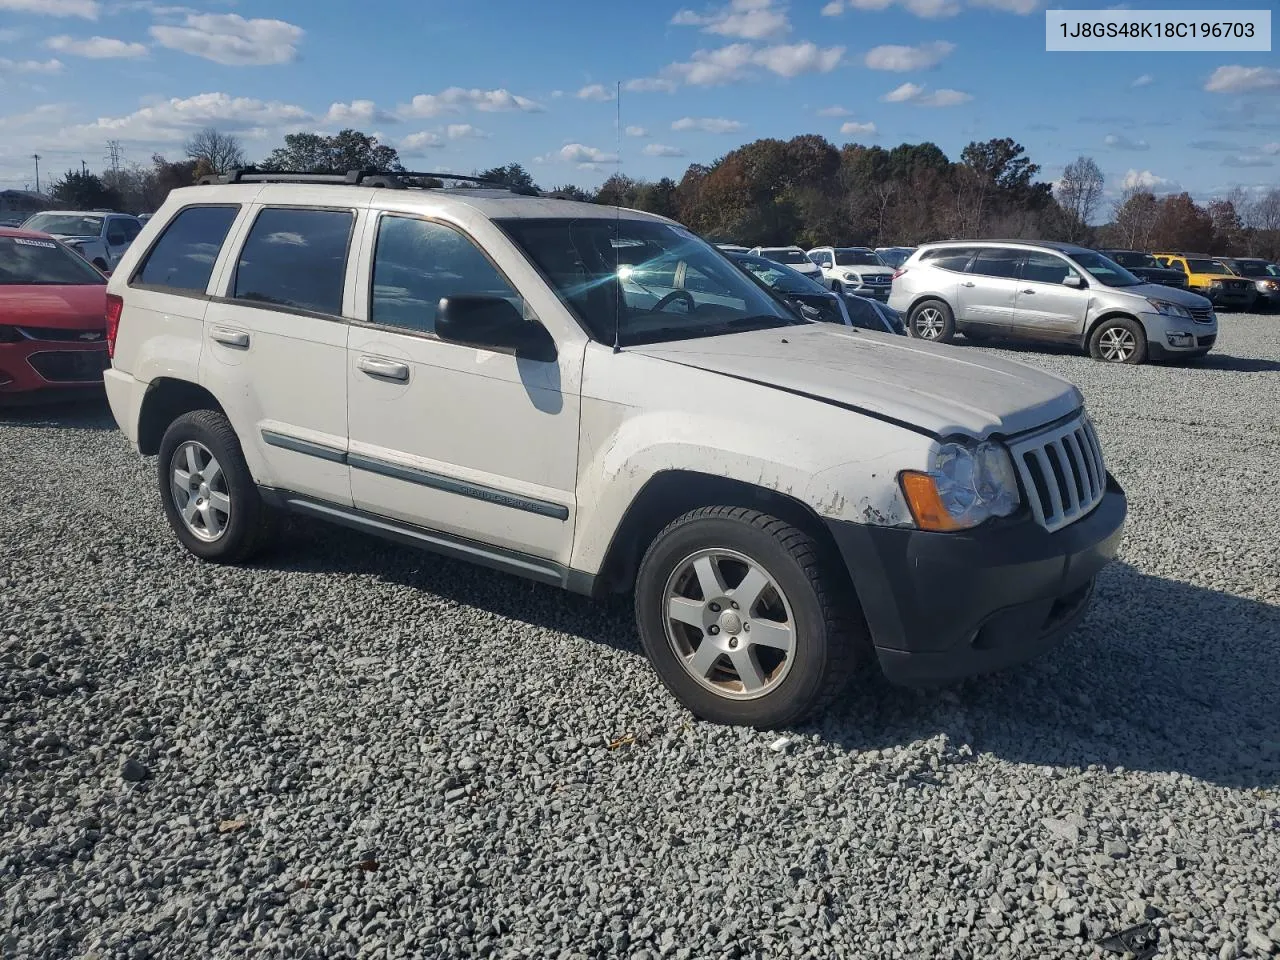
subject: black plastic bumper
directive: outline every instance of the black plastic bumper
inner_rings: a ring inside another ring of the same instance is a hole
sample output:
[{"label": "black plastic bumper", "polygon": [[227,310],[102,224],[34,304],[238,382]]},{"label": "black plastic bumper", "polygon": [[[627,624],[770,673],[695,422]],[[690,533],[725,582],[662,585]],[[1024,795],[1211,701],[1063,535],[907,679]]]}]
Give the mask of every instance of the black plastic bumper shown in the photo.
[{"label": "black plastic bumper", "polygon": [[1053,646],[1074,627],[1085,614],[1097,572],[1117,554],[1127,510],[1124,492],[1111,476],[1103,500],[1088,516],[1053,534],[1028,519],[989,525],[969,533],[945,534],[833,521],[828,523],[852,578],[884,673],[891,681],[908,684],[935,684],[1029,660]]}]

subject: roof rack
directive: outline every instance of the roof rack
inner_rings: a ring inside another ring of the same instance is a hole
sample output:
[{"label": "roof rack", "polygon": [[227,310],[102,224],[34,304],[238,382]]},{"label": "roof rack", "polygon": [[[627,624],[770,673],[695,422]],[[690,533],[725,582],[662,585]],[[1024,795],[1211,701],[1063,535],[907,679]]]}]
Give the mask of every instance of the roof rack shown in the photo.
[{"label": "roof rack", "polygon": [[[248,183],[286,183],[347,185],[394,189],[439,189],[442,181],[458,181],[501,190],[524,196],[542,196],[537,190],[474,176],[437,172],[401,171],[390,173],[367,170],[351,170],[344,173],[322,173],[272,170],[261,170],[254,167],[245,167],[222,174],[206,175],[197,180],[197,185]],[[436,181],[432,182],[412,182],[408,181]]]}]

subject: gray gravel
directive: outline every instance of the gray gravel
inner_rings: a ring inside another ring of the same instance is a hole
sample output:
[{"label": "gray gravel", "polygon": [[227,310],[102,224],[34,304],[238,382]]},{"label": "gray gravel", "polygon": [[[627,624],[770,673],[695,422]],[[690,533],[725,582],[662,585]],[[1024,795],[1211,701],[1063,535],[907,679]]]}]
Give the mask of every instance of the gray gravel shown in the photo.
[{"label": "gray gravel", "polygon": [[276,552],[253,569],[204,566],[179,549],[162,520],[150,462],[134,457],[101,405],[0,413],[0,957],[451,956],[510,957],[1105,957],[1096,938],[1148,919],[1160,932],[1160,957],[1263,957],[1280,951],[1280,317],[1226,317],[1217,353],[1193,367],[1110,368],[1070,354],[1018,354],[1083,386],[1132,509],[1127,538],[1086,623],[1060,650],[1027,667],[932,694],[902,690],[868,676],[833,715],[785,736],[696,724],[663,692],[638,652],[625,603],[603,607],[538,586],[317,525],[293,524]]}]

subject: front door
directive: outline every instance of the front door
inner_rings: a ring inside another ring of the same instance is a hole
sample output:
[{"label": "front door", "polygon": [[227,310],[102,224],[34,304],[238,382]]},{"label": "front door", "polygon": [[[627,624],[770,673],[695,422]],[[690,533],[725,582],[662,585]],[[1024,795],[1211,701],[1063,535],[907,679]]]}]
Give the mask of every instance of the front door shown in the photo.
[{"label": "front door", "polygon": [[405,214],[383,213],[377,224],[372,260],[367,322],[351,326],[347,363],[351,483],[356,508],[517,553],[568,564],[574,526],[581,350],[560,345],[556,360],[543,361],[441,341],[433,331],[440,300],[463,295],[501,297],[528,312],[524,298],[472,241],[454,226]]},{"label": "front door", "polygon": [[1063,258],[1050,252],[1027,252],[1023,261],[1015,306],[1014,332],[1027,338],[1066,342],[1078,342],[1082,334],[1090,296],[1087,289],[1065,285],[1069,280],[1082,281],[1084,277]]}]

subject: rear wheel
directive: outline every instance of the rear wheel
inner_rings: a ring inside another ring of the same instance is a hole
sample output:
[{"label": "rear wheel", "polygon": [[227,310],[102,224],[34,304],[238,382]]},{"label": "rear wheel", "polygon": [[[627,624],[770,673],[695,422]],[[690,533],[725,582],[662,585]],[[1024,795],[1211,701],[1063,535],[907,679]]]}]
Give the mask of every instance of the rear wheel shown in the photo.
[{"label": "rear wheel", "polygon": [[1140,324],[1126,317],[1117,317],[1103,321],[1098,325],[1090,336],[1089,345],[1092,358],[1112,363],[1141,364],[1146,359],[1147,345],[1145,334]]},{"label": "rear wheel", "polygon": [[243,562],[259,552],[274,532],[275,513],[264,503],[245,462],[237,436],[224,415],[214,410],[200,410],[184,414],[172,422],[161,440],[158,459],[159,490],[166,516],[179,540],[188,551],[205,560],[231,564]]},{"label": "rear wheel", "polygon": [[926,300],[916,305],[912,310],[910,316],[909,331],[912,336],[920,339],[948,343],[953,339],[955,332],[954,314],[949,306],[941,300]]},{"label": "rear wheel", "polygon": [[695,715],[714,722],[769,728],[793,724],[838,695],[868,648],[860,619],[844,608],[846,591],[841,589],[831,560],[811,536],[785,521],[745,508],[707,506],[673,521],[651,544],[641,564],[636,584],[636,616],[643,647],[663,683]]}]

